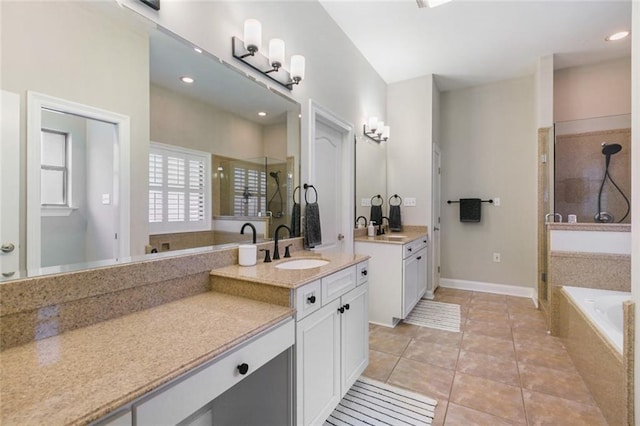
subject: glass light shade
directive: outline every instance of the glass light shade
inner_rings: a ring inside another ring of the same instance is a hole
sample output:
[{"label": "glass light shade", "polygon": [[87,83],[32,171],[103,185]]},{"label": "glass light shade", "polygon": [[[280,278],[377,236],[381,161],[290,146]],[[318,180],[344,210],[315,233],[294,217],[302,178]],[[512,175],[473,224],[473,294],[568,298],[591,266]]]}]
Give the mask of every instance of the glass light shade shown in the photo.
[{"label": "glass light shade", "polygon": [[388,126],[384,126],[382,130],[382,138],[384,139],[388,139],[390,134],[390,127]]},{"label": "glass light shade", "polygon": [[305,60],[304,56],[300,55],[293,55],[291,58],[291,65],[290,70],[291,76],[294,80],[298,79],[303,81],[305,73]]},{"label": "glass light shade", "polygon": [[377,117],[373,116],[369,118],[368,125],[369,131],[374,131],[377,129],[378,121]]},{"label": "glass light shade", "polygon": [[378,121],[376,131],[377,134],[381,134],[383,132],[384,126],[384,122],[382,121]]},{"label": "glass light shade", "polygon": [[258,20],[254,19],[247,19],[244,24],[244,45],[246,50],[253,51],[258,51],[262,43],[262,31],[261,24]]},{"label": "glass light shade", "polygon": [[285,61],[285,44],[283,40],[279,39],[271,39],[269,43],[269,61],[271,65],[275,68],[280,68]]}]

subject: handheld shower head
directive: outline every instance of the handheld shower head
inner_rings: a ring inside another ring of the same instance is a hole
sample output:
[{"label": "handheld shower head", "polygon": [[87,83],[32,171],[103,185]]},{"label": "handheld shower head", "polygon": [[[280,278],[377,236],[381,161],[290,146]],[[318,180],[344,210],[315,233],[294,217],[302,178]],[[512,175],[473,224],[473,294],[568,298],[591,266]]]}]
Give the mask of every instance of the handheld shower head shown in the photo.
[{"label": "handheld shower head", "polygon": [[621,151],[623,147],[619,144],[608,144],[605,142],[603,142],[602,147],[602,154],[606,156],[609,156],[617,153]]}]

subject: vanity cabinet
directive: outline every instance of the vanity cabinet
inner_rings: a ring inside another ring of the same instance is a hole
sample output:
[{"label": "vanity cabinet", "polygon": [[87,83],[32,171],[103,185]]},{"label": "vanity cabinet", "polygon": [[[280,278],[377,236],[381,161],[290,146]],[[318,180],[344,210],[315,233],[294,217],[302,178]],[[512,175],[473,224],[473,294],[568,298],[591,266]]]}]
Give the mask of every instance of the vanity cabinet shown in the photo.
[{"label": "vanity cabinet", "polygon": [[370,256],[368,271],[370,275],[369,282],[369,321],[376,324],[392,327],[405,318],[426,292],[427,286],[427,272],[428,264],[427,249],[428,237],[424,235],[405,243],[373,240],[369,241],[356,241],[355,249],[357,253]]},{"label": "vanity cabinet", "polygon": [[298,301],[302,300],[304,304],[318,306],[313,308],[298,306],[298,318],[296,336],[296,425],[321,424],[328,417],[344,395],[368,365],[368,272],[367,261],[357,265],[335,273],[296,290]]}]

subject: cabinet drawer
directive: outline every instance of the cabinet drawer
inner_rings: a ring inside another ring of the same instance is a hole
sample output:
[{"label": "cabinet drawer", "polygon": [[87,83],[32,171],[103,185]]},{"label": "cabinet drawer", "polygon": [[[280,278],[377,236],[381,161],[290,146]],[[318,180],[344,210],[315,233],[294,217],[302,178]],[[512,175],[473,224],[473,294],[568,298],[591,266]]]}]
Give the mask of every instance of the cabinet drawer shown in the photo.
[{"label": "cabinet drawer", "polygon": [[356,287],[356,267],[355,265],[326,277],[322,278],[322,303],[326,304],[350,290]]},{"label": "cabinet drawer", "polygon": [[428,240],[427,235],[416,240],[412,241],[408,243],[403,246],[404,253],[403,254],[403,260],[410,256],[416,253],[421,249],[427,246]]},{"label": "cabinet drawer", "polygon": [[357,269],[357,284],[358,286],[368,281],[368,261],[364,261],[356,265]]},{"label": "cabinet drawer", "polygon": [[318,280],[300,287],[296,291],[296,318],[298,321],[321,307],[321,280]]},{"label": "cabinet drawer", "polygon": [[[135,425],[153,425],[176,424],[195,412],[289,347],[293,345],[295,337],[294,323],[291,319],[264,334],[258,336],[236,350],[212,361],[207,365],[192,373],[178,379],[134,406]],[[248,364],[248,370],[245,375],[240,374],[238,366]]]}]

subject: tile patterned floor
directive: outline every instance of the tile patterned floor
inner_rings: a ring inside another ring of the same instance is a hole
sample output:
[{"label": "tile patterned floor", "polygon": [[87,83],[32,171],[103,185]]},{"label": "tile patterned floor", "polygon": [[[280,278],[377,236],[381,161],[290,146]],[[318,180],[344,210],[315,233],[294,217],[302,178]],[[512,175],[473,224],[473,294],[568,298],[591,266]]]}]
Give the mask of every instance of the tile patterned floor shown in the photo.
[{"label": "tile patterned floor", "polygon": [[476,292],[440,288],[436,293],[436,301],[461,304],[461,333],[444,331],[401,323],[394,328],[371,325],[370,342],[370,363],[365,376],[420,393],[439,400],[434,425],[458,426],[493,425],[607,425],[605,420],[560,340],[547,334],[545,322],[541,312],[535,309],[530,299]]}]

